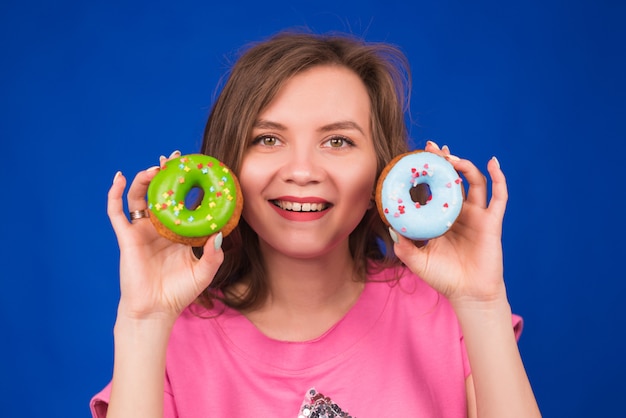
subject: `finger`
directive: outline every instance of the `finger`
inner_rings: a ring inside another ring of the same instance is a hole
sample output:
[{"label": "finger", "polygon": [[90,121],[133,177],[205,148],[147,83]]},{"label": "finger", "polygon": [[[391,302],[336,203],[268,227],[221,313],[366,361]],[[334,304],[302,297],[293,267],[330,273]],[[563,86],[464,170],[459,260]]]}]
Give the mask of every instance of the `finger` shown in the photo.
[{"label": "finger", "polygon": [[487,190],[487,179],[473,163],[469,160],[448,158],[448,160],[454,167],[458,171],[463,174],[468,184],[468,188],[466,202],[478,206],[482,208],[486,208]]},{"label": "finger", "polygon": [[499,162],[495,156],[487,163],[487,169],[490,175],[492,183],[492,196],[490,200],[489,209],[500,217],[503,217],[508,199],[508,190],[505,176],[501,169]]},{"label": "finger", "polygon": [[161,167],[168,161],[172,159],[177,158],[181,156],[181,152],[177,150],[175,150],[168,156],[170,157],[166,157],[163,155],[160,156],[159,161]]},{"label": "finger", "polygon": [[440,147],[434,142],[429,140],[426,144],[424,151],[435,153],[441,155],[442,153]]},{"label": "finger", "polygon": [[424,150],[441,156],[450,162],[454,161],[458,161],[461,159],[456,156],[451,154],[449,147],[445,145],[440,149],[438,145],[432,141],[428,141]]},{"label": "finger", "polygon": [[223,236],[221,232],[210,237],[204,245],[202,257],[196,262],[194,269],[194,276],[197,283],[198,289],[202,290],[208,287],[213,279],[217,271],[223,262],[224,256],[221,246],[222,244]]},{"label": "finger", "polygon": [[127,197],[128,199],[128,205],[129,211],[143,210],[147,208],[146,195],[150,181],[152,180],[157,173],[160,167],[154,166],[138,173],[135,177],[129,189]]},{"label": "finger", "polygon": [[126,179],[119,170],[114,177],[113,183],[108,192],[107,207],[107,213],[111,223],[117,235],[125,228],[129,226],[129,222],[124,212],[122,196],[126,185]]},{"label": "finger", "polygon": [[394,243],[394,253],[410,270],[419,276],[423,276],[424,273],[427,267],[427,259],[426,250],[415,246],[413,242],[402,236],[396,232],[391,228],[388,229]]}]

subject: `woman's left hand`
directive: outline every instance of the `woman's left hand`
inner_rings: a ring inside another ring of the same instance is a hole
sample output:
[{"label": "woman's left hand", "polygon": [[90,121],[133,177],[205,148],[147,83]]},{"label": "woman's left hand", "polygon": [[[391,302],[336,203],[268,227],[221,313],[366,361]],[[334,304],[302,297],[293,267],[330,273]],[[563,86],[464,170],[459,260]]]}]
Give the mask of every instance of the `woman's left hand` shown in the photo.
[{"label": "woman's left hand", "polygon": [[442,151],[435,143],[429,142],[425,150],[445,157],[464,177],[468,184],[466,199],[459,217],[452,227],[443,236],[430,240],[425,246],[418,248],[412,241],[397,234],[398,242],[394,247],[395,254],[414,272],[447,298],[453,304],[492,302],[506,298],[503,276],[502,237],[502,226],[508,195],[506,180],[495,157],[488,162],[487,167],[492,183],[492,196],[488,203],[487,190],[487,179],[472,162],[452,156],[446,146]]}]

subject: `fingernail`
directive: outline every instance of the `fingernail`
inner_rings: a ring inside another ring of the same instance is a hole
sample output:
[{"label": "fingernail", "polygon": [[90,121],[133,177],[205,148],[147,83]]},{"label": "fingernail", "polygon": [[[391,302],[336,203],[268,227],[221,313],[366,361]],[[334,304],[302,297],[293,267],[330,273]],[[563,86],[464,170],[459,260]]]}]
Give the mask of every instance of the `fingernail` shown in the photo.
[{"label": "fingernail", "polygon": [[161,167],[159,166],[151,166],[153,167],[149,167],[149,168],[145,170],[148,172],[155,171],[153,170],[157,170]]},{"label": "fingernail", "polygon": [[122,172],[121,171],[117,171],[114,177],[113,182],[114,183],[116,183],[122,174]]},{"label": "fingernail", "polygon": [[181,155],[181,152],[179,150],[175,150],[175,151],[171,153],[169,158],[172,159],[170,158],[175,158]]},{"label": "fingernail", "polygon": [[220,231],[216,236],[214,240],[214,245],[215,251],[217,251],[221,248],[223,240],[223,235]]},{"label": "fingernail", "polygon": [[450,154],[451,155],[446,155],[445,158],[446,158],[453,161],[460,161],[460,158],[454,155]]},{"label": "fingernail", "polygon": [[442,147],[442,151],[445,151],[443,152],[449,155],[450,153],[449,147],[447,145],[443,145]]},{"label": "fingernail", "polygon": [[395,244],[397,244],[399,243],[399,239],[398,236],[394,230],[390,227],[389,228],[389,234],[392,240]]},{"label": "fingernail", "polygon": [[498,168],[500,168],[500,164],[498,159],[494,156],[493,155],[492,159],[496,164]]},{"label": "fingernail", "polygon": [[440,150],[440,147],[434,142],[429,140],[428,142],[427,140],[427,144],[429,144],[434,147],[438,150]]}]

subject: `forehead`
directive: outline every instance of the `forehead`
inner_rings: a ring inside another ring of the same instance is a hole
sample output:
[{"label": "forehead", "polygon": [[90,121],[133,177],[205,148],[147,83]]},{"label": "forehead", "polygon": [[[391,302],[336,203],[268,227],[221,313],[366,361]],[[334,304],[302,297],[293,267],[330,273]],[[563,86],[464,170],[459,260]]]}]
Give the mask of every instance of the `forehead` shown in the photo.
[{"label": "forehead", "polygon": [[285,82],[271,101],[260,113],[259,119],[290,118],[290,117],[309,118],[317,117],[322,118],[327,122],[333,120],[343,120],[360,119],[362,124],[365,117],[369,122],[371,104],[366,86],[357,74],[346,67],[335,65],[322,65],[313,67],[296,74]]}]

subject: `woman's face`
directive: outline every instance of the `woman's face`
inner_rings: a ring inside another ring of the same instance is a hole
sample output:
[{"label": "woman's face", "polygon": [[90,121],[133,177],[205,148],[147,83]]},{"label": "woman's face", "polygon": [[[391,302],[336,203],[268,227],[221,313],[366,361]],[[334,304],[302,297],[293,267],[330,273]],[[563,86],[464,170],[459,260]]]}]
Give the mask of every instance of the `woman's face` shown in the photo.
[{"label": "woman's face", "polygon": [[244,195],[243,217],[259,236],[263,251],[277,251],[290,257],[311,258],[339,249],[348,251],[348,236],[362,219],[371,199],[376,179],[376,157],[370,127],[370,101],[366,88],[360,78],[349,69],[338,66],[317,66],[298,74],[286,82],[269,106],[262,111],[254,125],[252,133],[253,141],[246,151],[239,177]]}]

